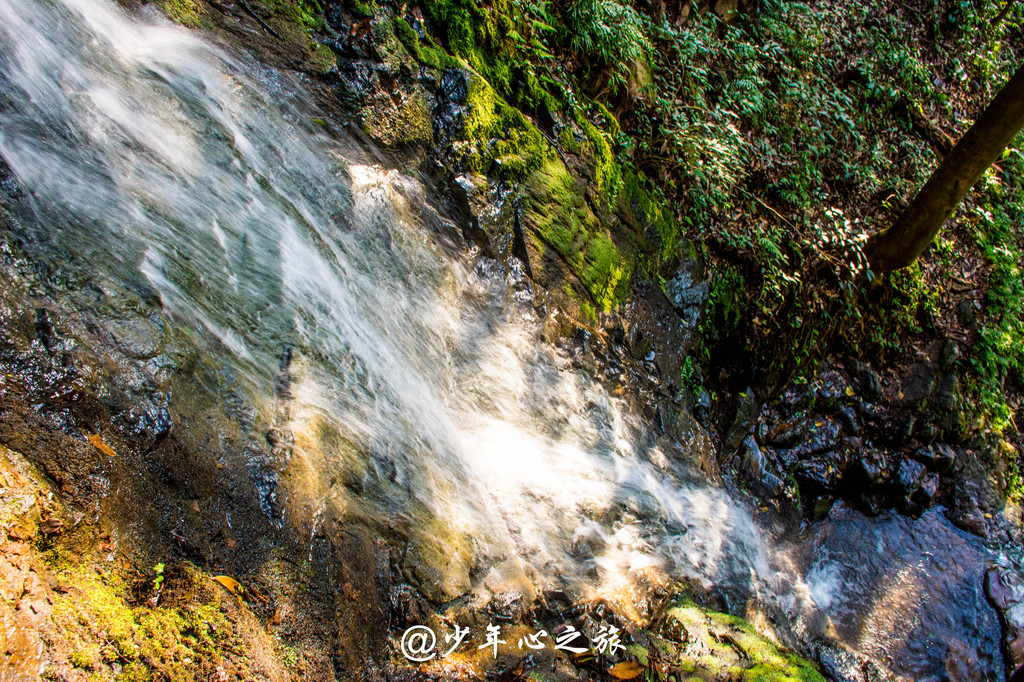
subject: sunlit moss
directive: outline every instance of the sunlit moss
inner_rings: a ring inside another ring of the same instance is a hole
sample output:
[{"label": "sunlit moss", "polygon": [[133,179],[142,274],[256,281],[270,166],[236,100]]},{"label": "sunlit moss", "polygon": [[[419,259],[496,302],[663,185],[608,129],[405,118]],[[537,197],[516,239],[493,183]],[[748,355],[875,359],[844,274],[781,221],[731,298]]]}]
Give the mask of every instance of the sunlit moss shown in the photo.
[{"label": "sunlit moss", "polygon": [[159,0],[158,4],[172,21],[190,27],[197,27],[201,24],[204,12],[199,3],[194,0]]}]

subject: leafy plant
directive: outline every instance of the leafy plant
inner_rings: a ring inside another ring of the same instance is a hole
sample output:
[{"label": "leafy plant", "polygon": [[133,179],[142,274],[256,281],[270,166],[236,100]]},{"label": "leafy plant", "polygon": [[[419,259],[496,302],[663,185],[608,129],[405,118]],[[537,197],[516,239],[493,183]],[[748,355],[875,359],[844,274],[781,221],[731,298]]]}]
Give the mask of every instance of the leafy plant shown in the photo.
[{"label": "leafy plant", "polygon": [[647,81],[650,64],[651,44],[645,32],[645,20],[632,6],[612,0],[576,0],[570,7],[567,14],[572,36],[571,42],[573,49],[585,55],[597,57],[607,70],[612,91],[617,91],[623,87],[643,85]]}]

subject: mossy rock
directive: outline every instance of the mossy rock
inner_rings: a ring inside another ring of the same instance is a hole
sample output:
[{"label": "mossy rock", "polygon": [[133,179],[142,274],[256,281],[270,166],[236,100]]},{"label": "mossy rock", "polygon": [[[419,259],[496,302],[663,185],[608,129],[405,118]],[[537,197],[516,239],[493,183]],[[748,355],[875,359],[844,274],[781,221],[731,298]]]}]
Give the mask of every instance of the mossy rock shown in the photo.
[{"label": "mossy rock", "polygon": [[666,638],[662,640],[669,645],[675,666],[682,672],[698,679],[730,679],[748,682],[824,682],[824,678],[810,662],[758,633],[750,623],[739,617],[707,610],[686,599],[667,610],[661,629]]}]

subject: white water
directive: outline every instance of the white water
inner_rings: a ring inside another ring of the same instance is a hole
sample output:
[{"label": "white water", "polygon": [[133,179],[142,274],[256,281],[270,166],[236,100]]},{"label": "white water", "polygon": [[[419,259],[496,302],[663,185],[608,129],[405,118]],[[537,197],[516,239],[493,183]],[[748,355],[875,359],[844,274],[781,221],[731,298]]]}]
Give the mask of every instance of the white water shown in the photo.
[{"label": "white water", "polygon": [[[160,292],[166,312],[236,371],[237,383],[269,414],[273,412],[272,385],[282,343],[295,344],[292,399],[287,415],[298,446],[288,465],[305,487],[288,495],[313,497],[318,513],[368,518],[453,554],[463,545],[483,571],[474,573],[475,588],[494,579],[596,589],[637,568],[656,565],[675,575],[754,587],[771,576],[765,544],[746,510],[712,486],[700,484],[656,446],[642,423],[596,382],[572,370],[556,350],[540,342],[533,309],[510,294],[523,280],[473,256],[446,254],[423,223],[428,199],[414,179],[350,161],[343,142],[316,131],[297,100],[283,109],[281,91],[301,92],[283,76],[239,62],[189,32],[156,18],[141,23],[101,0],[0,0],[0,153],[24,186],[48,232],[31,238],[115,278],[141,275]],[[358,492],[334,481],[358,479]]]}]

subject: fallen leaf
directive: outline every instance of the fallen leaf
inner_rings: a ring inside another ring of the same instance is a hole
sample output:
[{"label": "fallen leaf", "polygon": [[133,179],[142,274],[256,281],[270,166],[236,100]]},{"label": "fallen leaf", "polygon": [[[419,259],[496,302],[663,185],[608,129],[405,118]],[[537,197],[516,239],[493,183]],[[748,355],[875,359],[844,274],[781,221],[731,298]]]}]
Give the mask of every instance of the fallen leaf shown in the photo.
[{"label": "fallen leaf", "polygon": [[89,434],[87,438],[89,442],[106,455],[110,457],[116,457],[115,451],[103,441],[99,434]]},{"label": "fallen leaf", "polygon": [[54,534],[60,532],[64,525],[60,519],[50,517],[44,520],[39,525],[40,531],[45,534]]},{"label": "fallen leaf", "polygon": [[616,664],[610,667],[608,672],[617,679],[628,680],[638,677],[643,671],[643,666],[637,662],[633,661],[625,661]]},{"label": "fallen leaf", "polygon": [[217,582],[227,589],[227,590],[236,595],[241,603],[245,589],[237,580],[225,575],[221,575],[212,578]]}]

